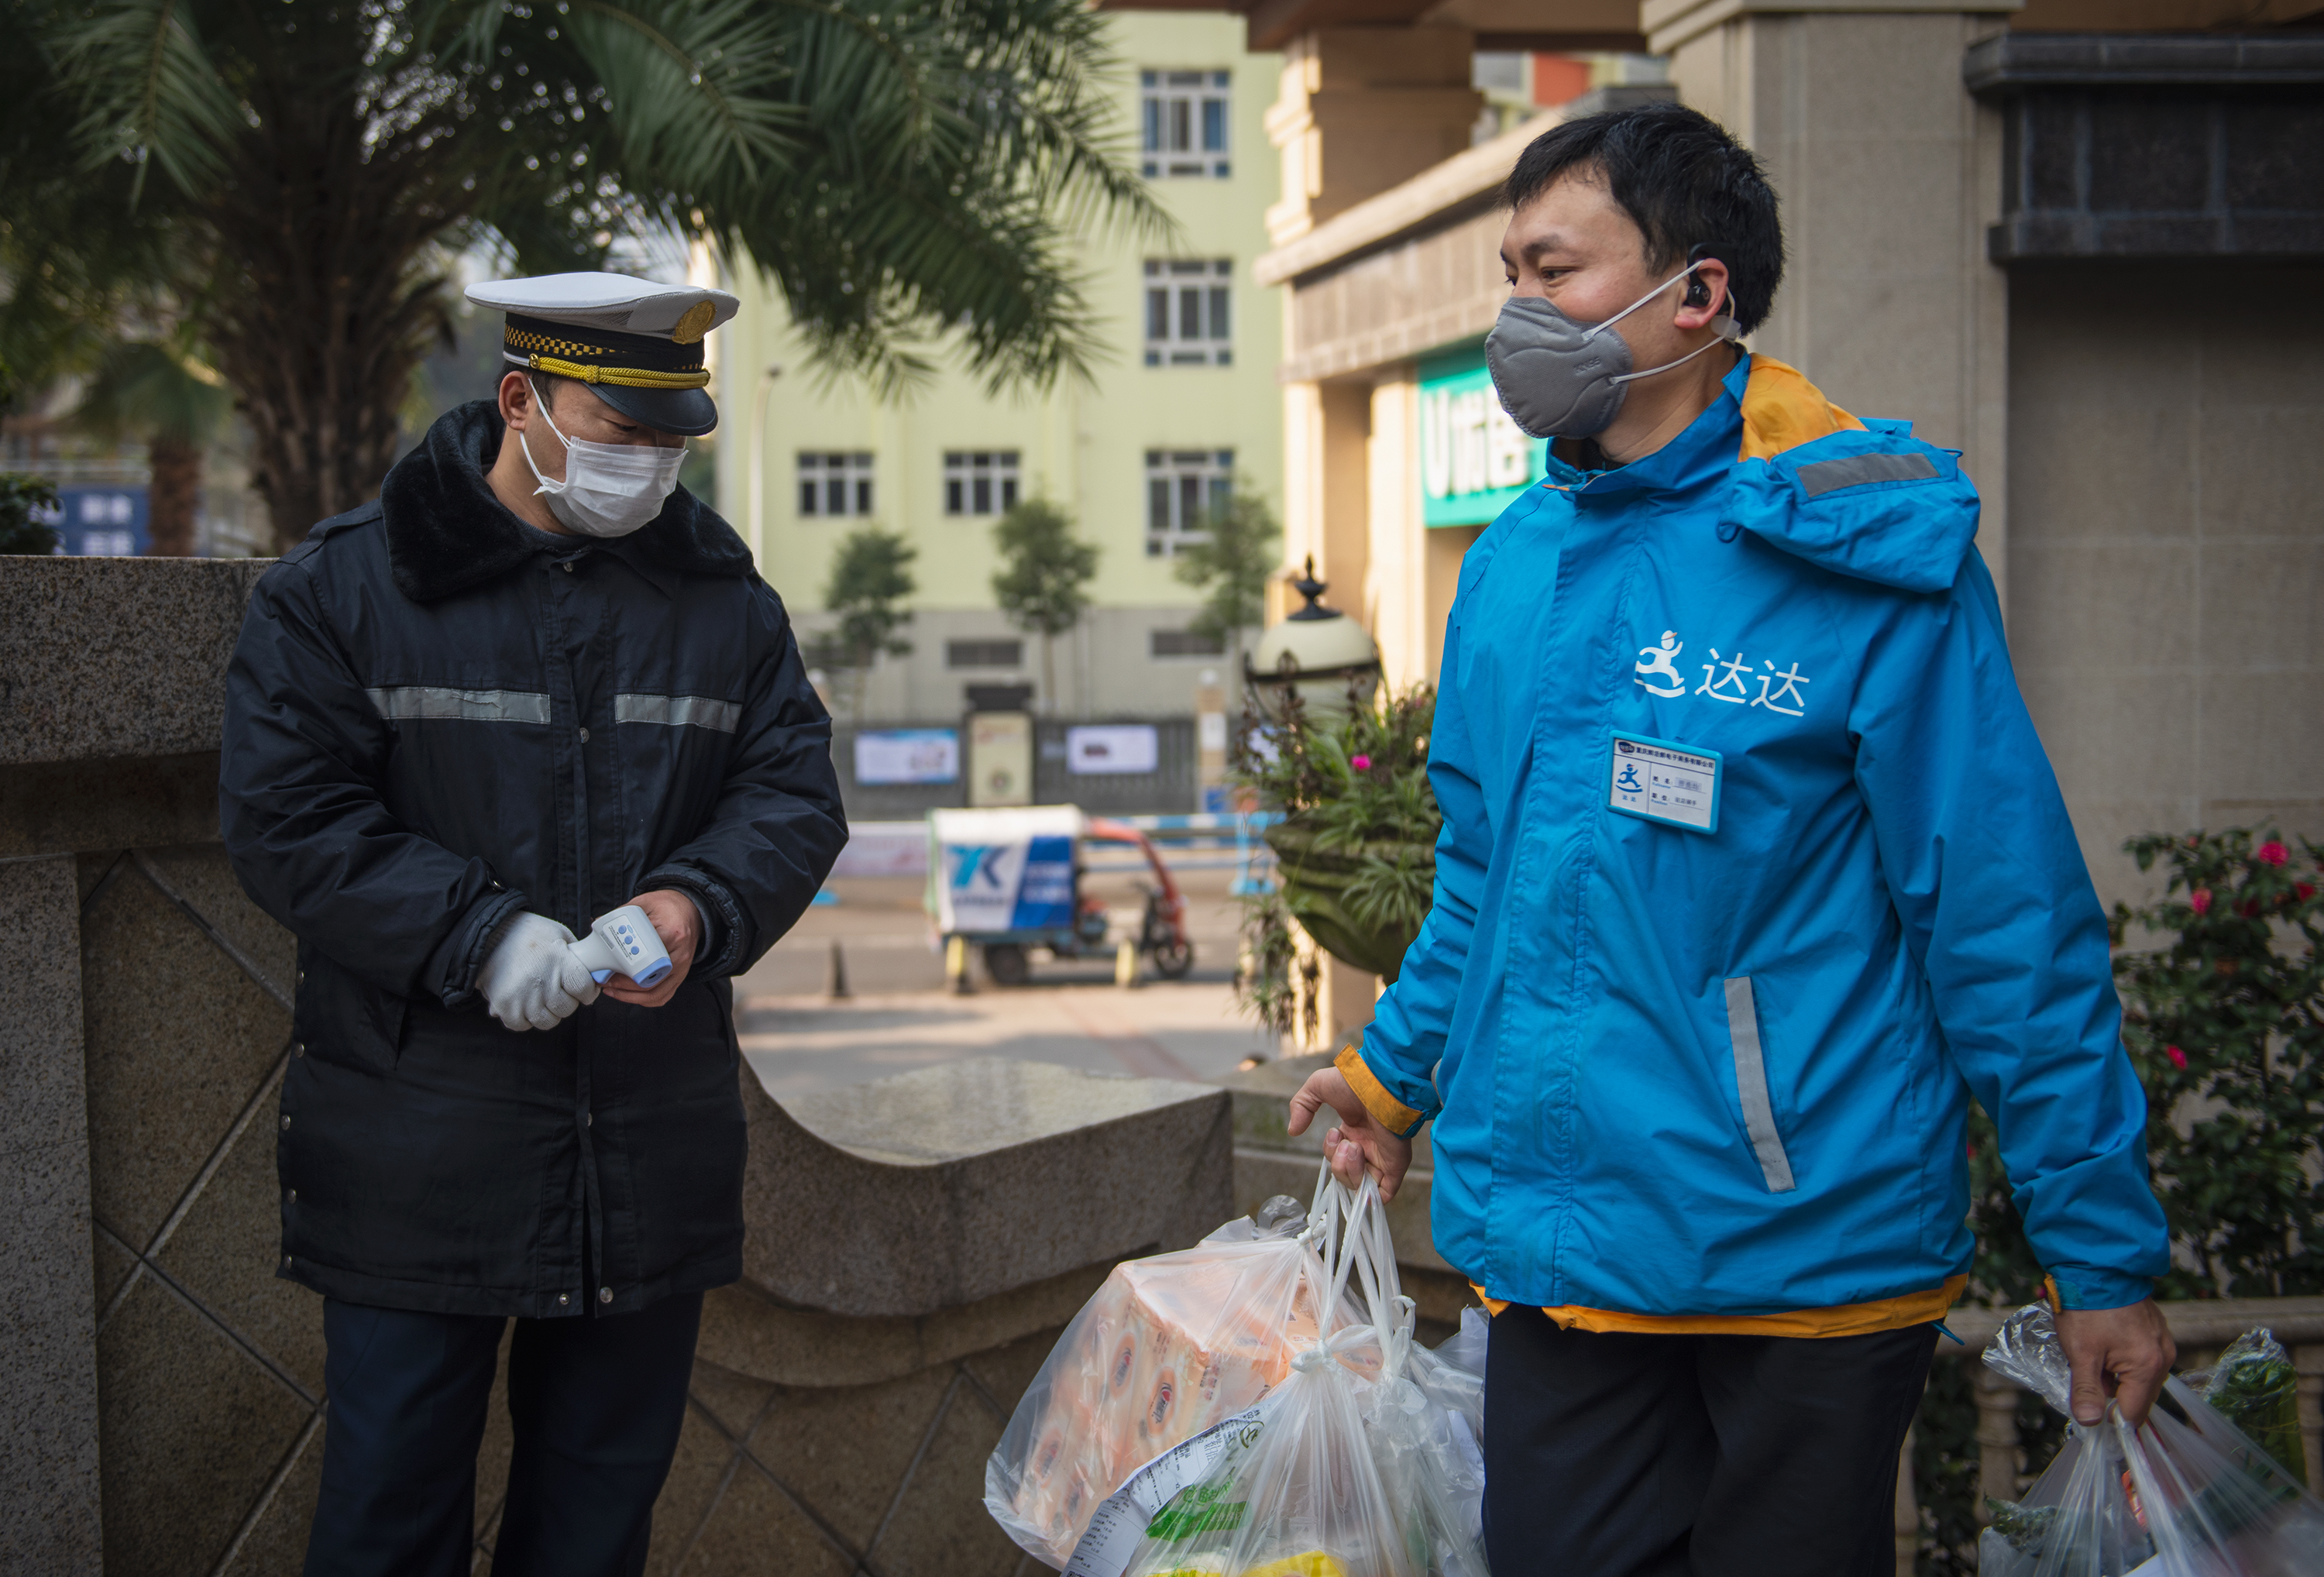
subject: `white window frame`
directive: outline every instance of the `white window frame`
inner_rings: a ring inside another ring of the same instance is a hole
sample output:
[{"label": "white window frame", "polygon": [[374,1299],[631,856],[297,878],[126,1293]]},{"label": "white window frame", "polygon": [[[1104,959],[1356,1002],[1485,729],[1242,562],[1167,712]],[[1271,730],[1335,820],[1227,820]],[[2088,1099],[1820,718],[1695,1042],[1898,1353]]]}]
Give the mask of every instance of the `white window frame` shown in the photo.
[{"label": "white window frame", "polygon": [[1192,178],[1229,180],[1231,172],[1231,76],[1229,70],[1157,69],[1141,70],[1141,173],[1148,179]]},{"label": "white window frame", "polygon": [[1223,507],[1231,496],[1235,457],[1234,450],[1169,450],[1156,448],[1146,451],[1147,512],[1146,541],[1148,557],[1174,558],[1182,548],[1210,540],[1203,524],[1211,510]]},{"label": "white window frame", "polygon": [[1148,259],[1145,263],[1145,362],[1148,366],[1226,365],[1232,364],[1232,259]]},{"label": "white window frame", "polygon": [[[877,495],[872,453],[865,451],[801,450],[796,456],[798,491],[795,499],[801,518],[867,518],[873,514]],[[832,509],[834,484],[838,488],[839,509]]]},{"label": "white window frame", "polygon": [[1021,496],[1020,451],[995,449],[945,451],[943,457],[943,512],[949,517],[994,517],[1012,509]]}]

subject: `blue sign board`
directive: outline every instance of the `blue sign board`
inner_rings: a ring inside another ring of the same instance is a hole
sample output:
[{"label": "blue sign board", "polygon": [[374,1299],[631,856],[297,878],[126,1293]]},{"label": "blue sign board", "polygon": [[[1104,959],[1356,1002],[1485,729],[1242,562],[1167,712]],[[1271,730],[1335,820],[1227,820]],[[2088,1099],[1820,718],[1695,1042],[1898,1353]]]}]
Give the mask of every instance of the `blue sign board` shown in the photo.
[{"label": "blue sign board", "polygon": [[135,556],[144,554],[150,544],[148,491],[143,486],[60,485],[58,508],[39,512],[36,517],[59,531],[58,554],[78,556]]}]

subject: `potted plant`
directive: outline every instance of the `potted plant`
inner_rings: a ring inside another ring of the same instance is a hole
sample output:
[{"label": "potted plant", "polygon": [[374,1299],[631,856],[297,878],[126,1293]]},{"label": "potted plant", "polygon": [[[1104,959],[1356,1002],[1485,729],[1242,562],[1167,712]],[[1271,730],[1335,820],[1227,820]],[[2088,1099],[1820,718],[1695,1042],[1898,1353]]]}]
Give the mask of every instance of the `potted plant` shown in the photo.
[{"label": "potted plant", "polygon": [[[1237,742],[1230,765],[1234,782],[1285,817],[1263,834],[1278,858],[1279,894],[1261,896],[1250,908],[1249,953],[1262,967],[1288,957],[1287,942],[1275,934],[1286,918],[1296,919],[1321,948],[1351,965],[1393,981],[1433,902],[1434,845],[1442,819],[1426,776],[1427,746],[1435,695],[1425,684],[1379,698],[1366,687],[1353,685],[1346,708],[1310,708],[1294,687],[1281,686],[1265,696],[1253,686],[1250,726]],[[1269,1021],[1277,1016],[1247,987],[1246,999]]]}]

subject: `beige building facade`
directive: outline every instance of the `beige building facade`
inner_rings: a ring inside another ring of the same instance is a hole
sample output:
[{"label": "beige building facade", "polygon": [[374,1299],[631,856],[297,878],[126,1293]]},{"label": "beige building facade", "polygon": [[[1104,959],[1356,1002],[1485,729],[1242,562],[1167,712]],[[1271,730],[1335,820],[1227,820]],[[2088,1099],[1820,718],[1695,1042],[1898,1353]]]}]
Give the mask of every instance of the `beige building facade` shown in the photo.
[{"label": "beige building facade", "polygon": [[[1188,632],[1198,595],[1173,574],[1179,549],[1200,538],[1202,511],[1238,481],[1281,509],[1279,394],[1274,379],[1282,295],[1252,282],[1250,263],[1271,244],[1264,216],[1275,199],[1277,156],[1265,123],[1277,89],[1278,57],[1247,49],[1243,28],[1218,14],[1192,12],[1112,18],[1117,131],[1177,232],[1160,238],[1094,225],[1076,241],[1074,259],[1101,343],[1092,378],[1038,391],[995,392],[951,364],[903,398],[883,401],[860,381],[824,377],[776,291],[747,265],[725,281],[743,304],[718,341],[716,379],[729,423],[718,438],[718,502],[809,635],[827,626],[822,604],[834,552],[849,533],[869,526],[901,534],[917,552],[909,655],[882,657],[863,678],[834,673],[825,690],[846,724],[958,720],[970,687],[1033,686],[1036,709],[1060,716],[1191,715],[1205,671],[1215,685],[1224,652]],[[1090,613],[1044,658],[1040,639],[1012,627],[994,602],[992,527],[1012,502],[1038,497],[1061,505],[1101,553]]]},{"label": "beige building facade", "polygon": [[[1650,0],[1617,16],[1598,4],[1271,0],[1246,18],[1285,53],[1284,91],[1268,123],[1284,148],[1285,185],[1255,276],[1286,295],[1282,380],[1287,565],[1312,554],[1335,603],[1367,622],[1392,682],[1434,681],[1461,557],[1506,497],[1522,440],[1496,411],[1477,352],[1504,298],[1495,189],[1544,118],[1411,169],[1412,160],[1337,161],[1333,143],[1377,149],[1379,124],[1402,116],[1410,150],[1439,149],[1459,118],[1463,48],[1644,48],[1666,60],[1669,88],[1602,90],[1554,116],[1661,91],[1718,118],[1764,159],[1782,199],[1789,258],[1783,290],[1750,347],[1795,364],[1849,410],[1912,420],[1919,436],[1959,451],[1985,503],[1978,545],[2002,592],[2019,679],[2060,779],[2101,895],[2110,903],[2148,890],[2120,845],[2135,833],[2244,825],[2324,837],[2324,322],[2306,308],[2324,284],[2324,44],[2312,0],[2040,0],[1962,11],[1914,0]],[[1376,982],[1338,970],[1314,1038],[1330,1043],[1369,1018]]]}]

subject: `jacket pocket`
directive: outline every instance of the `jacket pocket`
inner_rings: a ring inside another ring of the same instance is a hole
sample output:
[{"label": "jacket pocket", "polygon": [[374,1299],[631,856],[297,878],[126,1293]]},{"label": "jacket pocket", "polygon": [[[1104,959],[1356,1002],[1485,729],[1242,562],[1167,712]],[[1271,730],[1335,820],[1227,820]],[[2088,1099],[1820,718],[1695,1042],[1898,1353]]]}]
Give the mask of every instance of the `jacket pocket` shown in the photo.
[{"label": "jacket pocket", "polygon": [[1724,981],[1725,998],[1739,1102],[1747,1131],[1770,1193],[1790,1192],[1796,1187],[1792,1168],[1772,1111],[1752,981],[1748,976]]}]

